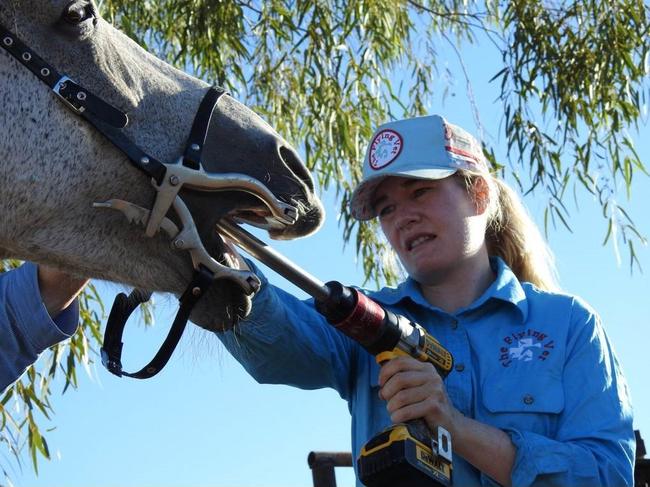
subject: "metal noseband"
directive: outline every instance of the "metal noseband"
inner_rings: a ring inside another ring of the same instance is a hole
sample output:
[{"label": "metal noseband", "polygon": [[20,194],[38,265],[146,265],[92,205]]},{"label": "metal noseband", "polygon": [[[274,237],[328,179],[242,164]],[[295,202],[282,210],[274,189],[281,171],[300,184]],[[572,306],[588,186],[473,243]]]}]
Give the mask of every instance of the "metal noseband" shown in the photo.
[{"label": "metal noseband", "polygon": [[[228,279],[238,284],[247,295],[259,289],[260,281],[253,273],[230,268],[216,261],[204,248],[191,213],[178,194],[183,187],[196,191],[234,190],[247,192],[260,199],[280,224],[293,224],[297,218],[297,209],[278,200],[264,184],[252,177],[237,173],[209,174],[203,169],[202,155],[212,115],[220,98],[226,93],[222,88],[209,87],[197,111],[184,153],[175,163],[162,163],[144,151],[126,136],[122,130],[128,125],[128,116],[52,67],[0,23],[0,46],[48,86],[70,111],[85,119],[126,155],[132,164],[151,178],[157,193],[151,211],[126,201],[117,200],[95,203],[94,207],[115,209],[122,212],[130,222],[144,225],[146,235],[151,238],[162,229],[172,241],[172,248],[190,252],[194,271],[193,278],[179,300],[180,307],[165,341],[153,359],[137,373],[124,372],[121,365],[122,335],[129,316],[141,304],[149,300],[151,293],[135,289],[128,298],[123,292],[117,296],[110,313],[101,350],[102,362],[112,374],[143,379],[151,377],[160,371],[170,358],[182,334],[193,307],[217,279]],[[178,228],[166,215],[173,208],[183,226]]]}]

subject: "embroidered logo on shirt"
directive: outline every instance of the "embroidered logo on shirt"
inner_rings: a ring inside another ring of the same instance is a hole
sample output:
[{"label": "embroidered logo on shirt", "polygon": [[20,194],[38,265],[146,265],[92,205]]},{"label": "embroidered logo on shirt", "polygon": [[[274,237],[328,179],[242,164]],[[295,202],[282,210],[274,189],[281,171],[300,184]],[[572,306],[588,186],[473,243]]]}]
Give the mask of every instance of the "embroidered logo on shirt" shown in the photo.
[{"label": "embroidered logo on shirt", "polygon": [[509,367],[513,361],[517,361],[530,362],[534,360],[538,360],[543,361],[547,359],[554,347],[554,341],[546,334],[537,330],[530,329],[521,332],[513,333],[503,338],[503,342],[508,346],[501,346],[499,360],[503,367]]}]

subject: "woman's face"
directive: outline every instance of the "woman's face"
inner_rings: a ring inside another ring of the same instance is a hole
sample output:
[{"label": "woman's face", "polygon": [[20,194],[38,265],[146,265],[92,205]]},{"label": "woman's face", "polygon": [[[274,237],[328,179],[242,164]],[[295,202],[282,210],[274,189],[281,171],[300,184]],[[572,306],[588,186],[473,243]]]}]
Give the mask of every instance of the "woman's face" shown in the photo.
[{"label": "woman's face", "polygon": [[485,243],[486,213],[485,209],[487,198],[477,198],[478,203],[470,197],[463,181],[459,177],[452,176],[439,180],[427,180],[398,177],[389,177],[379,185],[374,194],[373,206],[377,212],[382,229],[391,245],[398,255],[408,274],[422,285],[434,285],[471,268],[482,258],[486,258]]}]

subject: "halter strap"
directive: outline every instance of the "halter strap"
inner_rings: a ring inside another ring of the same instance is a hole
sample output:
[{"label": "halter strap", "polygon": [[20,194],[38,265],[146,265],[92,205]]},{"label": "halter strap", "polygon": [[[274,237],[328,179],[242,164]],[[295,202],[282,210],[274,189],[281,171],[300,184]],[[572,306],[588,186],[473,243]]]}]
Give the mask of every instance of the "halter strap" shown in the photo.
[{"label": "halter strap", "polygon": [[201,167],[202,155],[211,119],[219,99],[227,92],[220,88],[208,90],[195,116],[193,124],[186,146],[183,158],[183,165],[197,170]]},{"label": "halter strap", "polygon": [[165,340],[152,360],[138,371],[132,373],[123,371],[121,360],[123,346],[122,337],[128,318],[141,304],[149,300],[151,296],[150,292],[134,289],[129,296],[123,293],[118,294],[111,310],[105,331],[104,341],[101,351],[101,359],[103,364],[110,372],[119,377],[126,376],[139,379],[145,379],[153,377],[166,365],[174,351],[184,331],[192,309],[199,300],[206,292],[214,281],[213,272],[201,267],[195,272],[191,282],[179,300],[180,307]]},{"label": "halter strap", "polygon": [[110,126],[117,128],[124,128],[128,122],[128,117],[125,113],[109,104],[66,76],[61,74],[52,66],[44,60],[10,31],[0,24],[0,45],[18,61],[22,64],[44,83],[70,108],[80,114],[87,112],[92,113],[95,118]]},{"label": "halter strap", "polygon": [[60,73],[0,23],[0,45],[13,57],[27,68],[40,80],[48,86],[65,105],[75,113],[85,119],[127,156],[132,164],[160,184],[164,178],[166,171],[164,164],[148,154],[129,139],[121,130],[128,125],[128,118],[127,114],[95,95],[89,90],[74,81],[67,76]]}]

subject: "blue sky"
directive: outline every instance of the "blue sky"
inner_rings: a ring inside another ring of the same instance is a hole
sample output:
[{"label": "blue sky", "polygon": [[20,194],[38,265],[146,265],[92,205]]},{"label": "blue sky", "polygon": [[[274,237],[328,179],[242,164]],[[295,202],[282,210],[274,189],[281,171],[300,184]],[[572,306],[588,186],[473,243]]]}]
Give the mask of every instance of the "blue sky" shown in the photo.
[{"label": "blue sky", "polygon": [[[257,385],[212,336],[192,325],[167,368],[153,380],[141,381],[114,378],[98,365],[90,377],[80,374],[80,389],[52,398],[56,413],[49,425],[55,429],[47,434],[54,460],[40,464],[40,475],[36,477],[28,463],[12,475],[16,485],[39,487],[144,486],[305,487],[313,485],[306,460],[309,451],[349,451],[349,416],[346,405],[333,390],[302,391],[283,386]],[[579,210],[569,201],[573,234],[560,227],[549,234],[550,243],[556,254],[562,286],[567,291],[582,296],[599,312],[628,379],[635,408],[637,426],[650,442],[650,390],[647,378],[650,336],[650,252],[647,246],[637,249],[645,274],[631,273],[623,249],[623,263],[618,265],[612,246],[601,246],[606,228],[596,201],[581,193],[578,198]],[[273,247],[322,280],[336,279],[351,284],[362,284],[362,272],[355,259],[353,246],[343,249],[333,194],[324,194],[328,215],[324,229],[308,239],[275,243]],[[176,311],[174,298],[157,296],[156,326],[149,330],[131,325],[125,334],[125,369],[136,370],[150,358],[165,335]],[[495,71],[478,48],[464,59],[472,78],[482,124],[495,146],[506,145],[499,137],[499,106],[493,103],[497,93],[488,81]],[[461,78],[455,96],[432,104],[430,113],[439,113],[472,132],[477,132]],[[631,202],[625,205],[643,233],[650,236],[650,179],[640,175],[634,183]],[[648,164],[650,153],[647,124],[633,136],[642,159]],[[524,200],[538,223],[542,223],[543,194]],[[354,484],[351,469],[338,470],[339,486],[349,487]],[[107,304],[120,287],[102,283],[98,286]],[[305,295],[268,270],[272,282]],[[450,70],[459,68],[449,60]]]}]

